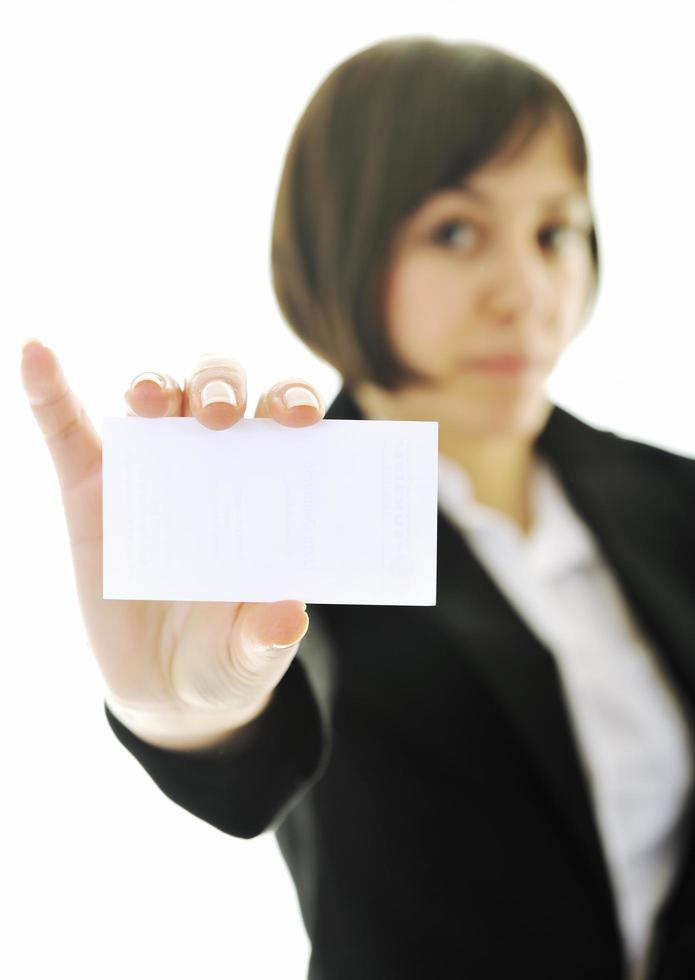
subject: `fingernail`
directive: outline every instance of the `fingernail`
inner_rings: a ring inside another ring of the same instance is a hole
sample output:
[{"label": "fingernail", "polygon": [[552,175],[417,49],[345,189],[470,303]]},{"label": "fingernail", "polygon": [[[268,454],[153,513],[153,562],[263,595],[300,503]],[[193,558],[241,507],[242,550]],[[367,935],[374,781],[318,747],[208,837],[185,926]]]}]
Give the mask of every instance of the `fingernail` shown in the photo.
[{"label": "fingernail", "polygon": [[[302,635],[296,640],[291,643],[283,645],[276,644],[272,644],[270,648],[274,650],[283,650],[288,649],[300,643],[304,638],[308,630],[309,626],[309,622],[308,622]],[[306,611],[306,603],[303,603],[304,608]]]},{"label": "fingernail", "polygon": [[140,383],[146,381],[154,382],[162,391],[165,386],[165,379],[160,375],[155,373],[145,372],[135,377],[135,378],[131,383],[130,390],[134,391],[136,386]]},{"label": "fingernail", "polygon": [[32,345],[38,345],[39,347],[43,347],[43,345],[39,339],[32,337],[25,340],[22,346],[22,355],[28,347]]},{"label": "fingernail", "polygon": [[220,380],[215,380],[207,383],[203,388],[201,392],[201,402],[204,408],[213,403],[225,403],[236,407],[238,403],[234,390],[230,384]]},{"label": "fingernail", "polygon": [[318,401],[314,395],[309,389],[302,387],[290,387],[283,393],[283,401],[286,408],[292,408],[298,406],[307,406],[319,409],[319,405]]}]

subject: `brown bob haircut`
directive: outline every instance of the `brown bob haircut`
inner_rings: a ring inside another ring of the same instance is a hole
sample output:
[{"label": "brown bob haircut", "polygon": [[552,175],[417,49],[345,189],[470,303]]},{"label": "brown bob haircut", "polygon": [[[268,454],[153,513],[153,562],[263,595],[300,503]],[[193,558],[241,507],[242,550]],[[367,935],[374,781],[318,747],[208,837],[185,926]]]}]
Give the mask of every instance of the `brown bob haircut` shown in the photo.
[{"label": "brown bob haircut", "polygon": [[[383,314],[383,289],[392,241],[400,223],[432,193],[455,185],[497,152],[520,122],[528,122],[528,130],[516,153],[549,118],[560,118],[567,138],[570,157],[578,175],[587,181],[588,155],[581,128],[572,108],[557,86],[533,66],[507,53],[476,42],[452,43],[428,37],[409,37],[384,40],[349,57],[327,76],[310,100],[292,135],[278,189],[272,234],[271,262],[273,287],[282,312],[292,330],[311,350],[338,370],[348,388],[364,380],[392,390],[422,378],[398,361],[390,345]],[[590,236],[594,278],[584,317],[592,303],[598,286],[598,246],[594,224]]]}]

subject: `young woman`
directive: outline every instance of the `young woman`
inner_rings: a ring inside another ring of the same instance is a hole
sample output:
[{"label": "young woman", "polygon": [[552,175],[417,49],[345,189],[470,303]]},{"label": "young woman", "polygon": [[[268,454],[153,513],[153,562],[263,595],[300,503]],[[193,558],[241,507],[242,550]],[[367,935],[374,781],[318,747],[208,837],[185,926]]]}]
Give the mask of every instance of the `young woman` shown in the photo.
[{"label": "young woman", "polygon": [[[589,316],[598,283],[598,246],[588,184],[587,152],[578,120],[557,86],[530,64],[487,46],[411,37],[378,43],[341,63],[315,92],[292,137],[277,197],[272,247],[273,284],[286,320],[309,347],[340,370],[345,384],[327,412],[321,394],[301,378],[284,379],[263,395],[255,412],[294,427],[327,418],[436,420],[439,424],[438,590],[436,607],[316,605],[306,614],[301,603],[112,603],[101,599],[101,447],[53,353],[34,342],[24,352],[23,380],[59,474],[85,624],[111,694],[104,708],[113,732],[172,800],[229,834],[248,838],[273,829],[294,879],[312,948],[310,980],[428,980],[432,978],[607,980],[650,977],[677,980],[695,975],[695,870],[692,743],[695,697],[695,523],[695,461],[589,425],[549,402],[546,378]],[[213,429],[235,424],[245,413],[247,380],[238,361],[203,358],[182,387],[168,375],[139,375],[126,396],[131,414],[192,415]]]}]

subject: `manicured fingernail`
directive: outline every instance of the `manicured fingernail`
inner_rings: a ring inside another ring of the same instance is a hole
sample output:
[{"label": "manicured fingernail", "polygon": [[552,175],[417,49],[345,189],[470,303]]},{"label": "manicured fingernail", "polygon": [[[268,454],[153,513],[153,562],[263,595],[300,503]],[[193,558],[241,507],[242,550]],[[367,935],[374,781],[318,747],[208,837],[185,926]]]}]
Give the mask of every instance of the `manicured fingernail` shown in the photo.
[{"label": "manicured fingernail", "polygon": [[207,383],[201,391],[201,402],[203,407],[207,407],[209,404],[218,403],[225,403],[236,407],[238,403],[236,397],[234,390],[230,384],[220,380],[215,380]]},{"label": "manicured fingernail", "polygon": [[165,386],[165,379],[160,375],[156,373],[145,372],[135,377],[130,386],[130,390],[133,391],[138,384],[145,381],[149,381],[154,382],[162,391]]},{"label": "manicured fingernail", "polygon": [[314,395],[309,389],[302,387],[291,387],[283,393],[283,401],[286,408],[292,408],[298,406],[308,406],[319,409],[319,405],[318,401]]}]

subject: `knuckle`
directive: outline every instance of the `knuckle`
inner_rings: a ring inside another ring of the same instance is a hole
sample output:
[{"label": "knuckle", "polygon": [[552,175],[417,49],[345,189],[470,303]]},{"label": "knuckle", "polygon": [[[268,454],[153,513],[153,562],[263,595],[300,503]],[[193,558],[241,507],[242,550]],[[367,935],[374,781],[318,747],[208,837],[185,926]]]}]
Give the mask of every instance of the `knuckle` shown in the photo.
[{"label": "knuckle", "polygon": [[196,360],[193,366],[190,377],[192,379],[201,374],[206,376],[210,373],[216,373],[222,376],[231,378],[239,381],[246,378],[246,372],[241,362],[237,359],[226,357],[220,354],[212,353],[203,355]]},{"label": "knuckle", "polygon": [[47,445],[52,446],[68,441],[82,427],[83,421],[83,410],[81,405],[77,413],[63,421],[61,425],[53,431],[47,432],[45,437]]},{"label": "knuckle", "polygon": [[236,684],[240,686],[242,690],[254,690],[268,673],[269,664],[267,658],[263,656],[262,652],[256,652],[247,651],[244,647],[235,651],[231,659],[230,668],[234,676]]}]

